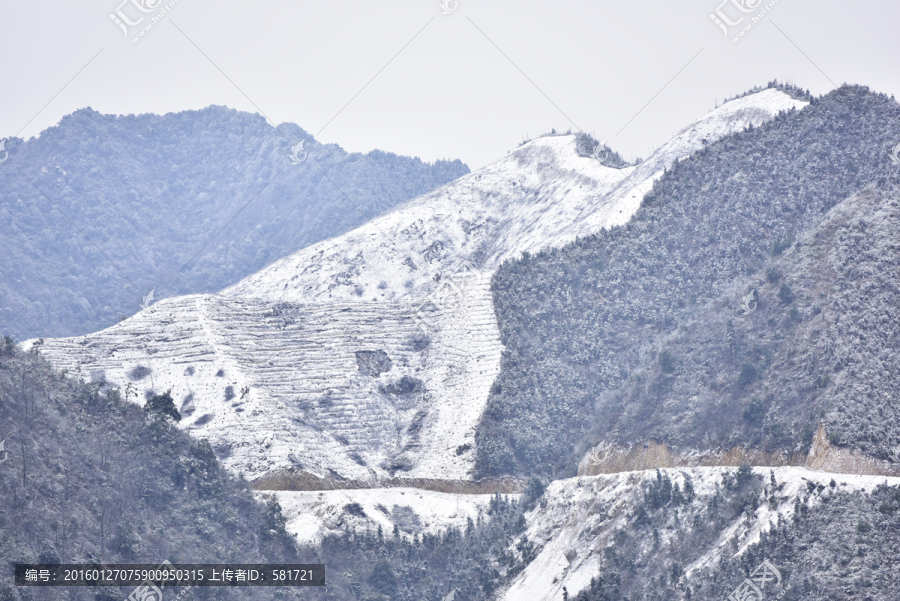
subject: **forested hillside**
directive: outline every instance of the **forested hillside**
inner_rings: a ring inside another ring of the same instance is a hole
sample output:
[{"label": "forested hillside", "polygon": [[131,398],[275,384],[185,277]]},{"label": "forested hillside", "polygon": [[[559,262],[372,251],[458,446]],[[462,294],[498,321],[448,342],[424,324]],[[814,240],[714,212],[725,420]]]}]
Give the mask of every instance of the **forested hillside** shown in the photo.
[{"label": "forested hillside", "polygon": [[[533,478],[519,500],[494,496],[487,510],[464,529],[450,529],[439,535],[419,535],[413,513],[392,511],[393,531],[352,531],[326,539],[318,550],[298,549],[286,530],[278,503],[256,503],[246,483],[223,472],[206,440],[193,440],[173,424],[179,416],[167,395],[157,396],[142,409],[127,401],[133,391],[110,388],[100,382],[87,384],[50,370],[38,352],[22,354],[7,337],[0,352],[0,433],[9,456],[0,466],[0,600],[15,601],[44,598],[77,601],[115,601],[127,598],[130,589],[80,587],[35,590],[10,586],[14,562],[235,562],[325,562],[329,597],[346,601],[441,600],[455,589],[454,600],[469,601],[503,598],[507,586],[535,562],[550,543],[532,529],[556,533],[555,519],[581,531],[579,536],[564,539],[572,559],[601,557],[593,584],[583,591],[568,590],[569,598],[585,601],[623,599],[722,599],[764,558],[778,566],[793,601],[865,594],[874,601],[890,600],[898,571],[897,534],[900,527],[900,490],[875,480],[848,488],[844,477],[799,485],[795,481],[747,467],[704,473],[715,468],[582,478],[557,482],[547,489]],[[225,589],[199,587],[189,592],[184,599],[297,599],[323,594],[322,590],[257,588]],[[742,543],[737,537],[721,550],[716,545],[732,531],[749,536],[748,524],[771,518],[778,525],[738,558],[731,557]],[[713,562],[688,577],[687,568],[708,555]],[[342,511],[353,516],[362,508],[346,503]],[[790,520],[773,518],[786,508],[793,508]]]},{"label": "forested hillside", "polygon": [[[88,108],[73,113],[35,139],[8,139],[9,158],[0,167],[0,220],[5,224],[0,246],[0,331],[20,339],[36,336],[68,336],[97,331],[137,312],[145,296],[154,289],[154,300],[180,294],[217,291],[296,250],[344,232],[393,207],[470,172],[459,160],[432,163],[375,150],[367,154],[348,153],[335,144],[321,145],[299,126],[283,123],[277,131],[260,116],[215,106],[201,110],[163,115],[103,115]],[[295,166],[290,157],[292,147],[302,140],[304,145],[297,158],[307,158]]]},{"label": "forested hillside", "polygon": [[805,453],[820,422],[833,442],[884,460],[900,441],[900,412],[895,403],[900,364],[896,355],[898,296],[898,174],[888,152],[900,139],[900,107],[893,99],[856,86],[844,86],[800,110],[714,143],[671,168],[646,197],[631,222],[572,244],[504,264],[493,280],[493,291],[505,352],[477,437],[478,474],[572,474],[586,448],[603,441],[619,445],[659,442],[681,452],[751,447],[771,452]]},{"label": "forested hillside", "polygon": [[[810,601],[829,599],[864,599],[888,601],[896,598],[895,584],[900,574],[900,487],[872,481],[866,490],[849,490],[841,475],[816,474],[798,490],[776,473],[743,467],[726,471],[713,490],[698,492],[685,471],[670,479],[670,472],[645,475],[624,521],[607,526],[603,544],[600,570],[583,591],[569,591],[569,598],[578,601],[661,600],[723,601],[766,560],[779,572],[761,587],[765,598]],[[746,526],[761,517],[770,522],[754,542],[747,544],[754,531]],[[612,504],[597,501],[592,512],[602,519]],[[790,516],[777,516],[786,506],[790,507]],[[578,546],[578,555],[583,557],[587,550]]]},{"label": "forested hillside", "polygon": [[[794,601],[865,598],[875,601],[894,600],[894,585],[900,573],[900,488],[873,477],[862,486],[848,484],[846,475],[811,474],[808,481],[797,468],[760,469],[742,468],[700,468],[626,473],[557,481],[546,489],[534,478],[518,502],[495,495],[487,511],[462,529],[449,528],[442,536],[410,534],[408,519],[395,510],[393,530],[348,531],[342,535],[325,537],[321,554],[329,570],[329,595],[342,601],[443,600],[454,590],[454,601],[567,598],[580,601],[659,600],[723,600],[763,561],[769,561],[780,572],[780,583],[765,588],[772,597],[786,589],[782,598]],[[562,588],[561,579],[580,569],[582,563],[592,566],[587,586]],[[359,505],[345,504],[343,510],[349,516],[361,511]],[[755,537],[757,524],[767,527]]]},{"label": "forested hillside", "polygon": [[[126,399],[132,391],[108,388],[101,383],[84,384],[52,370],[38,353],[22,354],[8,336],[0,350],[0,440],[6,441],[0,469],[0,600],[33,599],[34,589],[15,589],[10,582],[13,563],[77,563],[106,562],[159,564],[164,560],[186,563],[314,562],[314,555],[298,549],[284,527],[284,519],[276,502],[264,506],[255,500],[247,484],[222,470],[208,441],[194,439],[174,425],[173,417],[179,417],[170,399],[163,394],[143,409]],[[41,589],[35,598],[113,601],[127,597],[129,590],[76,588]],[[186,598],[273,598],[272,588],[247,588],[237,591],[199,587]],[[278,591],[293,598],[300,589]]]}]

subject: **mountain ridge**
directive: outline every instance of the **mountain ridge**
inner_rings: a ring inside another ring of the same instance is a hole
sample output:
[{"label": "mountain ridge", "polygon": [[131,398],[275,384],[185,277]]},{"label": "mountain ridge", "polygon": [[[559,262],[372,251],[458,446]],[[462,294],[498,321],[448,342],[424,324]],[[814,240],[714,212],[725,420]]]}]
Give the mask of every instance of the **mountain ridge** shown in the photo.
[{"label": "mountain ridge", "polygon": [[[276,131],[262,116],[212,105],[202,110],[156,115],[104,115],[89,108],[75,111],[34,139],[10,138],[5,146],[10,155],[0,167],[0,216],[11,225],[0,242],[0,253],[12,259],[0,265],[0,330],[17,338],[82,334],[109,326],[138,310],[143,298],[153,290],[156,299],[179,294],[214,291],[235,282],[281,256],[354,227],[404,201],[470,172],[459,160],[430,163],[377,150],[366,154],[348,153],[336,144],[321,144],[296,124],[284,123]],[[292,164],[291,147],[301,140],[305,145],[301,164]]]},{"label": "mountain ridge", "polygon": [[[298,480],[327,478],[337,486],[344,480],[373,483],[394,478],[472,480],[476,427],[500,364],[502,350],[490,285],[493,268],[505,259],[553,245],[566,245],[582,235],[628,221],[655,180],[672,165],[716,139],[776,117],[778,113],[806,105],[776,89],[768,89],[719,107],[689,126],[640,165],[618,169],[579,155],[576,135],[540,137],[493,164],[410,202],[355,230],[294,253],[218,294],[165,299],[113,328],[84,338],[46,340],[42,351],[59,366],[122,388],[130,381],[147,393],[171,388],[176,399],[192,410],[183,423],[198,435],[210,437],[226,466],[254,480],[279,469],[299,472]],[[376,374],[360,367],[359,353],[384,353],[392,368]]]},{"label": "mountain ridge", "polygon": [[[479,435],[480,475],[570,470],[590,448],[606,440],[616,446],[655,442],[689,455],[695,449],[724,452],[736,446],[806,454],[825,411],[829,412],[826,429],[834,444],[864,449],[875,459],[885,460],[900,434],[887,432],[900,420],[886,400],[893,394],[890,374],[897,368],[889,342],[896,334],[890,318],[898,304],[891,271],[879,253],[894,256],[891,232],[897,218],[889,151],[900,135],[895,125],[900,109],[895,101],[860,86],[844,86],[802,110],[725,138],[674,164],[651,191],[630,223],[502,266],[493,283],[506,352]],[[846,224],[828,234],[820,245],[825,254],[811,260],[816,241],[804,239],[825,222],[829,210],[851,210]],[[863,353],[877,356],[872,382],[861,376]],[[858,302],[858,284],[871,296],[871,305]],[[821,276],[838,272],[832,293]],[[738,309],[751,290],[756,295],[751,308]],[[826,331],[837,360],[822,346]],[[867,335],[865,323],[881,324]],[[804,356],[804,373],[794,362]],[[808,325],[827,321],[828,329]]]}]

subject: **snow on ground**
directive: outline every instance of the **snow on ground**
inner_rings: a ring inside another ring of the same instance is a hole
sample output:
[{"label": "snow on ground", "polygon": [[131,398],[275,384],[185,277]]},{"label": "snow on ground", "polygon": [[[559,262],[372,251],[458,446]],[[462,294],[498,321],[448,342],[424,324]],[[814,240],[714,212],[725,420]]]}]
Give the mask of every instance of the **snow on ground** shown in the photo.
[{"label": "snow on ground", "polygon": [[777,112],[805,105],[771,88],[727,103],[685,129],[640,165],[618,170],[577,154],[572,134],[535,139],[493,164],[446,185],[352,231],[294,253],[216,295],[194,295],[165,299],[114,327],[87,336],[45,340],[43,353],[60,369],[122,387],[134,383],[140,395],[169,390],[187,417],[181,423],[197,436],[209,438],[226,467],[251,479],[288,467],[333,480],[349,479],[374,484],[386,477],[470,480],[474,454],[474,432],[500,365],[501,345],[489,286],[491,276],[502,261],[553,246],[626,222],[666,167],[724,136],[772,118]]},{"label": "snow on ground", "polygon": [[[562,600],[564,585],[571,596],[589,586],[591,578],[598,575],[604,548],[613,545],[613,533],[626,525],[630,514],[641,501],[642,485],[656,480],[656,470],[579,477],[552,482],[545,493],[546,507],[540,505],[526,515],[527,525],[525,536],[541,550],[536,557],[512,582],[499,598],[505,601],[537,601]],[[872,491],[879,484],[899,485],[898,477],[866,476],[816,471],[798,467],[754,468],[754,473],[761,475],[771,494],[770,472],[774,474],[778,486],[775,507],[763,502],[749,520],[740,519],[724,530],[716,542],[700,559],[685,568],[687,578],[698,577],[726,552],[732,538],[739,540],[738,555],[759,539],[760,533],[778,522],[787,520],[793,515],[795,498],[809,496],[808,507],[820,502],[823,496],[831,493],[830,481],[834,480],[836,489],[842,492],[858,490]],[[715,493],[725,473],[735,473],[735,467],[694,467],[659,470],[683,488],[686,475],[690,477],[695,494],[693,507],[703,507]],[[678,535],[677,529],[659,529],[660,545],[664,546]],[[814,491],[809,493],[808,483],[815,485]],[[688,516],[688,508],[682,508],[682,513]]]},{"label": "snow on ground", "polygon": [[[167,299],[98,335],[46,341],[46,352],[57,366],[87,379],[104,380],[122,388],[131,381],[141,395],[169,390],[185,417],[181,423],[197,436],[209,438],[225,466],[252,479],[278,468],[290,466],[320,476],[375,482],[378,477],[390,476],[466,480],[474,443],[474,426],[480,415],[480,406],[459,402],[476,395],[485,397],[500,363],[488,353],[497,340],[486,280],[469,283],[461,310],[443,321],[451,327],[427,337],[398,303],[280,304],[210,295],[196,295]],[[383,356],[382,370],[366,358]],[[494,338],[478,337],[486,329]],[[133,371],[143,367],[146,375]]]},{"label": "snow on ground", "polygon": [[[264,501],[273,495],[278,499],[287,522],[286,528],[302,544],[318,545],[325,535],[368,530],[375,532],[380,525],[385,536],[390,536],[396,523],[401,534],[406,536],[441,533],[448,528],[466,529],[468,519],[476,522],[480,513],[485,519],[491,495],[453,494],[410,488],[382,488],[320,491],[259,492],[256,496]],[[517,498],[518,495],[503,495],[507,498]]]}]

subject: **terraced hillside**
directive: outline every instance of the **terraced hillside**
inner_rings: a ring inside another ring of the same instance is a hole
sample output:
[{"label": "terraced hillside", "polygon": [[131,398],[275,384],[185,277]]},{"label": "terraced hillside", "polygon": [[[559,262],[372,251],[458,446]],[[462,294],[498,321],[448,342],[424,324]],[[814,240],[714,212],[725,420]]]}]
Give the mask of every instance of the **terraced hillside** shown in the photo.
[{"label": "terraced hillside", "polygon": [[[455,400],[485,394],[497,372],[484,363],[490,348],[493,320],[474,303],[464,318],[454,315],[445,323],[448,334],[425,335],[409,316],[408,308],[398,303],[336,303],[331,305],[268,303],[259,300],[195,295],[167,300],[106,331],[113,336],[44,342],[44,348],[76,360],[59,364],[107,386],[132,386],[141,398],[170,389],[184,416],[183,424],[199,437],[210,438],[225,465],[253,480],[283,466],[313,475],[372,483],[378,476],[400,474],[418,466],[412,477],[460,479],[468,454],[456,450],[473,442],[471,431],[480,414],[470,408],[459,408]],[[489,296],[486,281],[469,288],[468,300]],[[461,346],[464,339],[485,340],[484,351]],[[423,452],[422,439],[431,442]]]}]

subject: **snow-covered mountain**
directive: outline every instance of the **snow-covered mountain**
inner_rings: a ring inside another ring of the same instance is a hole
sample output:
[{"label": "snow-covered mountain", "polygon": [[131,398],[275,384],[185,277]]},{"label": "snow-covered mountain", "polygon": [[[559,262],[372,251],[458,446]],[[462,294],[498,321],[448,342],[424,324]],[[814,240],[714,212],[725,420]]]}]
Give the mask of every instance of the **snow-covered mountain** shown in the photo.
[{"label": "snow-covered mountain", "polygon": [[502,261],[553,246],[560,246],[596,231],[627,222],[652,184],[673,161],[686,157],[719,138],[770,119],[780,111],[801,108],[806,104],[772,88],[725,104],[683,130],[640,165],[621,169],[608,168],[598,161],[575,153],[575,135],[544,136],[520,147],[505,158],[419,198],[351,232],[294,253],[223,291],[224,296],[261,298],[270,301],[300,302],[317,301],[379,302],[421,297],[436,288],[440,279],[456,273],[465,260],[480,271],[491,273]]},{"label": "snow-covered mountain", "polygon": [[[684,548],[697,531],[708,527],[710,518],[705,512],[725,502],[723,480],[735,468],[687,468],[639,471],[557,480],[549,486],[539,507],[526,514],[527,525],[520,539],[527,538],[537,555],[497,598],[506,601],[562,601],[564,586],[572,597],[589,586],[591,579],[602,573],[610,574],[610,560],[622,546],[622,537],[637,539],[638,563],[643,566],[660,561],[661,549],[672,551],[680,558],[694,557],[683,569],[682,589],[686,583],[698,589],[698,581],[715,582],[714,574],[721,561],[744,553],[749,546],[759,541],[762,533],[789,522],[796,511],[804,511],[833,499],[835,494],[871,492],[879,484],[899,485],[900,477],[878,477],[817,471],[799,467],[754,468],[753,472],[760,480],[760,493],[767,502],[745,508],[732,519],[719,525],[721,531],[699,548]],[[660,517],[664,524],[650,532],[635,532],[636,509],[647,503],[647,493],[660,483],[660,475],[668,478],[680,491],[693,490]],[[740,584],[740,578],[724,584],[726,592]],[[837,541],[824,541],[832,546]]]},{"label": "snow-covered mountain", "polygon": [[[390,534],[396,524],[401,535],[409,537],[426,533],[434,535],[441,534],[448,528],[465,529],[468,520],[476,521],[480,512],[484,517],[492,496],[483,494],[459,494],[439,492],[407,487],[346,490],[261,492],[256,495],[263,500],[275,495],[287,521],[287,531],[294,535],[301,544],[320,544],[324,536],[340,534],[349,531],[375,530],[380,526],[385,534]],[[508,495],[508,498],[516,498],[520,495]]]},{"label": "snow-covered mountain", "polygon": [[[900,478],[819,471],[801,467],[754,468],[743,473],[733,467],[689,467],[623,472],[556,480],[546,489],[533,509],[525,513],[523,526],[507,550],[509,560],[493,567],[506,571],[507,584],[492,597],[506,601],[560,601],[590,587],[591,579],[603,575],[611,587],[620,572],[623,590],[656,586],[654,574],[665,573],[666,589],[685,591],[689,586],[701,598],[723,598],[742,581],[722,567],[731,559],[757,554],[750,549],[765,535],[786,529],[798,545],[806,547],[813,541],[832,549],[837,544],[819,532],[797,532],[796,513],[807,516],[819,510],[848,511],[843,517],[854,531],[859,523],[872,518],[865,514],[866,499],[879,485],[898,486]],[[445,534],[448,528],[465,532],[468,522],[492,521],[489,495],[453,494],[410,488],[349,490],[258,492],[259,498],[277,497],[287,520],[287,529],[302,543],[321,545],[324,537],[381,530],[386,538]],[[763,552],[788,575],[791,562],[797,567],[787,584],[794,588],[816,571],[821,577],[821,565],[803,565],[804,557],[783,558],[783,551],[770,544]],[[672,574],[672,558],[678,562],[678,573]],[[760,561],[749,559],[741,563],[755,565]],[[882,506],[880,513],[891,513],[890,507]]]},{"label": "snow-covered mountain", "polygon": [[539,137],[498,161],[415,200],[348,233],[296,252],[216,295],[194,295],[166,299],[109,329],[87,336],[43,341],[43,352],[56,366],[122,388],[133,382],[142,395],[170,390],[186,417],[181,423],[212,442],[225,465],[255,481],[257,488],[305,488],[376,485],[386,480],[465,482],[471,478],[475,429],[500,363],[501,345],[489,287],[491,275],[503,260],[549,247],[628,221],[666,167],[719,138],[806,104],[772,88],[726,103],[688,127],[639,165],[616,170],[576,151],[576,135]]}]

